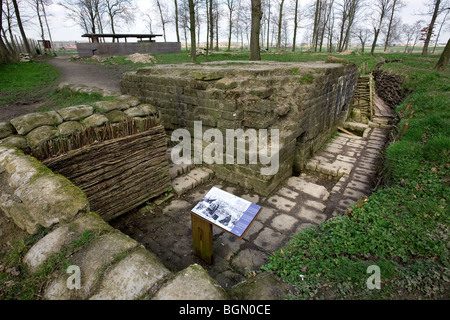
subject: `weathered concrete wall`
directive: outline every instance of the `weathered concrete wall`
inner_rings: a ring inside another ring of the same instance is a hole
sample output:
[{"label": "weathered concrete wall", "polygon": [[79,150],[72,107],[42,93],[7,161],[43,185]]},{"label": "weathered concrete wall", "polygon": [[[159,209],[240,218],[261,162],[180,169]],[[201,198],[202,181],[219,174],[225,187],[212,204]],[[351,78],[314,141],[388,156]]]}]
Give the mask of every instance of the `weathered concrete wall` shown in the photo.
[{"label": "weathered concrete wall", "polygon": [[46,141],[54,138],[60,136],[68,135],[87,127],[98,127],[108,123],[117,123],[131,117],[139,122],[145,117],[156,114],[155,107],[145,104],[141,104],[138,99],[130,96],[122,95],[111,101],[101,101],[93,103],[93,105],[81,105],[64,108],[53,111],[29,113],[14,118],[9,121],[0,122],[0,143],[18,148],[26,152],[38,148]]},{"label": "weathered concrete wall", "polygon": [[124,74],[121,83],[121,92],[138,97],[141,101],[155,105],[160,113],[161,120],[166,129],[188,128],[193,133],[194,121],[202,121],[203,130],[217,128],[225,135],[226,129],[280,129],[279,170],[275,175],[263,176],[260,172],[262,165],[211,165],[218,177],[253,189],[260,194],[268,194],[284,179],[292,174],[293,170],[301,172],[307,158],[320,148],[331,135],[339,124],[346,119],[353,92],[356,84],[358,72],[356,66],[324,63],[230,62],[225,61],[198,65],[190,64],[162,66],[155,66]]},{"label": "weathered concrete wall", "polygon": [[177,53],[181,53],[181,42],[137,42],[135,43],[77,43],[77,49],[79,57],[88,57],[94,55],[126,55],[136,53],[156,54]]},{"label": "weathered concrete wall", "polygon": [[[97,212],[107,221],[124,213],[152,198],[164,193],[170,187],[169,164],[166,157],[166,140],[164,128],[160,125],[143,132],[145,124],[152,119],[157,123],[156,108],[148,104],[141,104],[138,99],[130,96],[122,95],[113,100],[99,101],[89,105],[79,105],[46,112],[38,112],[21,115],[5,122],[0,122],[0,146],[14,147],[41,160],[56,173],[60,174],[45,180],[46,188],[41,194],[44,199],[61,186],[69,179],[86,193],[91,204],[91,209]],[[0,164],[0,182],[4,181],[5,192],[0,205],[8,216],[12,217],[21,227],[31,233],[35,232],[39,226],[50,226],[49,221],[43,221],[41,217],[27,216],[37,210],[30,201],[30,208],[22,208],[28,204],[21,198],[17,198],[15,192],[31,192],[27,181],[23,179],[23,189],[8,180],[18,175],[13,170],[33,170],[30,179],[36,179],[33,174],[50,171],[47,167],[40,165],[37,169],[33,167],[34,157],[24,158],[18,162],[17,157],[19,150],[3,155]],[[100,132],[113,129],[129,132],[125,135],[102,144],[97,143],[91,149],[85,145],[82,152],[74,151],[62,155],[51,152],[59,149],[59,142],[68,145],[75,145],[80,139],[80,135],[73,135],[83,130]],[[70,210],[71,204],[67,203],[68,208],[61,210],[61,219],[66,220],[66,211]],[[135,134],[128,138],[130,128],[135,128]],[[56,144],[48,144],[51,139],[58,140]],[[140,170],[140,176],[135,175],[136,170]],[[24,164],[25,168],[17,167]],[[40,193],[36,190],[35,197]],[[50,194],[46,195],[47,188]]]},{"label": "weathered concrete wall", "polygon": [[35,159],[14,148],[0,145],[0,209],[22,229],[32,234],[37,232],[41,227],[50,227],[56,224],[69,221],[79,214],[89,212],[90,206],[86,195],[78,188],[73,185],[67,178],[53,173],[46,167]]},{"label": "weathered concrete wall", "polygon": [[[177,273],[173,273],[159,261],[157,257],[134,240],[109,225],[97,214],[90,211],[90,205],[85,194],[67,179],[52,172],[37,160],[12,147],[0,146],[0,214],[5,214],[21,228],[33,234],[44,227],[49,229],[48,233],[31,247],[24,257],[24,262],[32,273],[44,271],[49,278],[43,289],[43,299],[95,299],[99,300],[164,299],[211,300],[228,298],[226,291],[216,283],[201,266],[192,265]],[[73,286],[78,282],[69,280],[73,272],[68,272],[67,265],[79,268],[79,288]]]}]

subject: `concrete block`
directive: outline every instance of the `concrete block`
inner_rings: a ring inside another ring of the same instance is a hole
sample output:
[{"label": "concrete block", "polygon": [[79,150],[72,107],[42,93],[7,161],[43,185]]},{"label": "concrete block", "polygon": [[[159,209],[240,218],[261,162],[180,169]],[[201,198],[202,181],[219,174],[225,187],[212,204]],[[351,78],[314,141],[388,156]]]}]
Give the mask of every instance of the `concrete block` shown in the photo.
[{"label": "concrete block", "polygon": [[320,200],[325,201],[327,200],[329,196],[329,192],[327,191],[325,187],[312,183],[308,182],[303,179],[299,177],[290,177],[287,181],[287,185],[293,188],[298,191],[302,192],[312,197],[316,198]]},{"label": "concrete block", "polygon": [[172,186],[174,191],[179,195],[183,194],[192,189],[196,186],[198,185],[198,181],[190,176],[185,175],[176,178],[172,180]]},{"label": "concrete block", "polygon": [[143,248],[130,254],[104,273],[100,287],[97,293],[90,297],[90,300],[128,300],[137,299],[141,297],[160,281],[172,273],[157,259],[155,255]]},{"label": "concrete block", "polygon": [[283,197],[276,195],[273,196],[266,200],[279,210],[286,211],[286,212],[291,210],[295,205],[296,203]]},{"label": "concrete block", "polygon": [[194,264],[176,274],[176,276],[165,283],[156,293],[152,298],[152,300],[223,300],[228,299],[228,296],[223,288],[218,285],[216,281],[211,278],[208,274],[200,265]]},{"label": "concrete block", "polygon": [[298,219],[286,214],[280,214],[273,219],[270,226],[274,229],[283,233],[291,231],[293,227],[298,221]]}]

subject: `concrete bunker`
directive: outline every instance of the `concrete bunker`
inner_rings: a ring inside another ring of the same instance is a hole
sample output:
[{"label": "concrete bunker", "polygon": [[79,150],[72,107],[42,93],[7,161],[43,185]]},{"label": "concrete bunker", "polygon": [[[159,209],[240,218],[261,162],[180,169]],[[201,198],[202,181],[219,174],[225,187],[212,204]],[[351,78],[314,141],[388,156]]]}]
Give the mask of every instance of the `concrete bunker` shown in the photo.
[{"label": "concrete bunker", "polygon": [[[345,65],[320,62],[304,63],[254,62],[238,62],[224,61],[197,65],[191,64],[155,66],[124,74],[121,81],[121,89],[123,93],[135,96],[143,102],[154,105],[157,109],[163,126],[169,131],[184,128],[190,132],[191,136],[195,136],[195,122],[201,121],[203,132],[209,129],[219,130],[225,138],[227,130],[247,129],[262,130],[278,129],[279,134],[279,147],[278,151],[279,169],[274,175],[261,175],[261,168],[265,164],[207,164],[219,178],[241,185],[260,194],[267,195],[294,172],[301,172],[308,158],[312,156],[334,132],[339,124],[343,123],[347,118],[358,76],[358,68],[353,64]],[[209,145],[203,141],[203,147]],[[247,153],[246,159],[252,155]]]}]

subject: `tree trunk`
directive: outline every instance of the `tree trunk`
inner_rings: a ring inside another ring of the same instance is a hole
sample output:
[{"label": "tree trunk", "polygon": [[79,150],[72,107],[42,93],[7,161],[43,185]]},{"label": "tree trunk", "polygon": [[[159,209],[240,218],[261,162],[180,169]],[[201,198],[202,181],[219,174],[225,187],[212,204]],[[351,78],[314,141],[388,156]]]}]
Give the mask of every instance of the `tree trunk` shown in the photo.
[{"label": "tree trunk", "polygon": [[281,36],[282,22],[282,18],[283,10],[284,0],[281,0],[279,12],[278,27],[278,36],[276,48],[276,51],[280,51],[281,41]]},{"label": "tree trunk", "polygon": [[42,8],[45,22],[51,45],[51,46],[53,49],[53,53],[56,57],[56,55],[54,47],[51,33],[47,18],[47,17],[43,0],[38,0],[41,1]]},{"label": "tree trunk", "polygon": [[442,28],[446,22],[448,14],[450,13],[450,8],[448,8],[446,13],[441,24],[437,35],[436,38],[435,44],[433,48],[433,52],[432,53],[434,54],[436,48],[440,35]]},{"label": "tree trunk", "polygon": [[430,42],[434,26],[438,13],[440,4],[440,0],[436,0],[435,6],[433,14],[431,21],[429,25],[427,35],[424,44],[422,52],[422,55],[426,55],[428,54],[428,50],[429,42]]},{"label": "tree trunk", "polygon": [[[210,47],[211,52],[212,51],[214,46],[214,25],[213,6],[213,0],[209,0],[209,25],[210,39],[209,43]],[[208,47],[207,48],[208,50]]]},{"label": "tree trunk", "polygon": [[439,59],[435,67],[433,68],[439,71],[444,71],[447,66],[448,62],[450,58],[450,38],[447,42],[446,46]]},{"label": "tree trunk", "polygon": [[232,29],[232,18],[233,8],[231,7],[229,7],[229,26],[228,43],[228,51],[230,51],[231,45]]},{"label": "tree trunk", "polygon": [[317,50],[317,46],[318,30],[320,18],[320,0],[316,0],[316,4],[314,18],[313,35],[312,40],[312,44],[315,52]]},{"label": "tree trunk", "polygon": [[178,7],[177,0],[174,0],[175,12],[175,25],[177,40],[177,42],[180,42],[179,28],[178,19],[179,21],[178,12]]},{"label": "tree trunk", "polygon": [[297,31],[298,25],[298,1],[300,0],[296,0],[295,3],[295,9],[294,22],[294,26],[293,43],[292,52],[295,52]]},{"label": "tree trunk", "polygon": [[29,46],[28,40],[25,33],[20,16],[19,8],[16,0],[12,0],[13,2],[14,7],[16,15],[17,22],[21,35],[22,36],[26,51],[28,52],[26,53],[31,53],[30,44]]},{"label": "tree trunk", "polygon": [[381,29],[375,29],[374,32],[374,39],[372,45],[370,54],[373,55],[374,55],[374,53],[376,45],[377,40],[380,30]]},{"label": "tree trunk", "polygon": [[251,0],[252,12],[251,28],[250,51],[250,56],[249,60],[254,61],[261,60],[260,49],[259,39],[261,19],[262,17],[261,0]]},{"label": "tree trunk", "polygon": [[163,29],[163,34],[164,40],[166,43],[166,32],[165,27],[166,21],[164,20],[164,16],[162,10],[161,5],[159,0],[156,1],[160,15],[162,27]]},{"label": "tree trunk", "polygon": [[385,43],[384,47],[384,51],[386,52],[388,45],[390,35],[392,24],[393,19],[395,11],[395,7],[397,3],[397,0],[394,0],[393,3],[392,10],[388,26],[388,28]]},{"label": "tree trunk", "polygon": [[[0,64],[2,63],[6,63],[11,61],[11,54],[8,50],[0,35]],[[0,28],[3,29],[2,24],[3,20],[2,16],[3,12],[4,11],[0,9]],[[0,8],[3,8],[3,0],[0,0]]]},{"label": "tree trunk", "polygon": [[195,20],[196,22],[194,0],[188,0],[189,6],[190,26],[191,45],[191,49],[190,58],[191,62],[196,63],[196,32],[195,34],[196,29],[196,25]]},{"label": "tree trunk", "polygon": [[271,12],[270,7],[270,2],[268,2],[268,9],[267,26],[267,51],[269,51],[270,37],[270,16]]},{"label": "tree trunk", "polygon": [[42,43],[44,47],[44,54],[48,54],[47,53],[45,46],[45,34],[43,25],[40,12],[40,2],[39,0],[35,0],[35,6],[37,17],[38,17],[39,25],[41,33],[41,37]]}]

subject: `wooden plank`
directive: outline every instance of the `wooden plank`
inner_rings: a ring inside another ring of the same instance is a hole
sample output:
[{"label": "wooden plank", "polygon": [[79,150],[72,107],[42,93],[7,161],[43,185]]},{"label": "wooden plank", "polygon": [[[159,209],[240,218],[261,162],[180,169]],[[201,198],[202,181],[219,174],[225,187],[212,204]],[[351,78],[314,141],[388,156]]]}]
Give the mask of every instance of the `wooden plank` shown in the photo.
[{"label": "wooden plank", "polygon": [[194,254],[200,258],[208,264],[212,264],[213,256],[213,242],[212,223],[200,217],[196,213],[191,212],[191,217],[193,240],[193,248]]},{"label": "wooden plank", "polygon": [[357,135],[341,127],[337,127],[337,128],[347,134],[355,136]]}]

